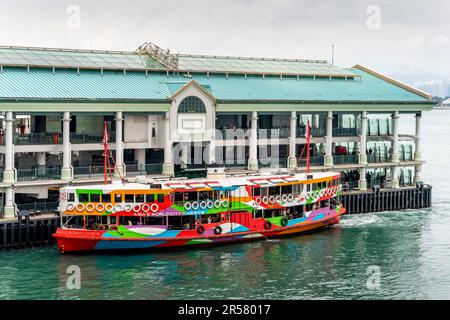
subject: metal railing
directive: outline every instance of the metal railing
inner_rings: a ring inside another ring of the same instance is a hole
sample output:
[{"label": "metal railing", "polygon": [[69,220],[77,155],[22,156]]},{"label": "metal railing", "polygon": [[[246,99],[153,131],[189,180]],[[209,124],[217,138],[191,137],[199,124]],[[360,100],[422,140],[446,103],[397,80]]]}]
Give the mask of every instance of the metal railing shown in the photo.
[{"label": "metal railing", "polygon": [[[70,135],[70,139],[71,143],[76,144],[100,143],[104,142],[103,141],[103,136],[102,134],[98,134],[76,133],[71,133]],[[109,134],[108,141],[111,142],[115,142],[115,132],[110,132]]]},{"label": "metal railing", "polygon": [[334,155],[333,158],[333,162],[335,165],[344,164],[357,164],[359,160],[359,159],[358,155]]},{"label": "metal railing", "polygon": [[35,202],[33,203],[17,204],[17,208],[19,212],[23,211],[27,211],[31,214],[49,213],[55,211],[58,207],[58,202]]},{"label": "metal railing", "polygon": [[17,145],[33,145],[54,144],[62,144],[62,133],[27,133],[25,134],[13,134],[13,143]]},{"label": "metal railing", "polygon": [[332,135],[335,136],[356,136],[360,135],[361,130],[358,128],[346,128],[340,127],[342,128],[333,128],[332,131]]},{"label": "metal railing", "polygon": [[60,179],[61,175],[61,167],[36,167],[34,168],[21,168],[17,169],[17,181],[32,181],[47,180]]}]

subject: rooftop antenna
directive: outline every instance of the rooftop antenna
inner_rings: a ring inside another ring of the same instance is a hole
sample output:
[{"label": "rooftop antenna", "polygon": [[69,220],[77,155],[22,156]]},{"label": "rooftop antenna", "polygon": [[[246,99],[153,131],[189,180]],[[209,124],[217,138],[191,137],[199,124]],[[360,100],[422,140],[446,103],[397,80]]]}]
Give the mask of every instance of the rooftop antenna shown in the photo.
[{"label": "rooftop antenna", "polygon": [[332,60],[331,64],[334,65],[334,44],[332,44]]}]

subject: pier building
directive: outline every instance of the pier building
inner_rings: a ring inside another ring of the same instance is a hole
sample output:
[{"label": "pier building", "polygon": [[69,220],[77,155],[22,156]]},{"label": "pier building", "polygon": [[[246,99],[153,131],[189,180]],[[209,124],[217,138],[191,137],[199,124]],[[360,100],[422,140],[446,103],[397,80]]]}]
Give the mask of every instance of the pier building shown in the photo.
[{"label": "pier building", "polygon": [[[105,121],[110,133],[109,139],[120,174],[128,179],[139,176],[181,176],[207,169],[232,173],[248,173],[275,167],[295,171],[305,170],[306,158],[304,151],[306,127],[311,124],[311,171],[342,171],[344,185],[349,192],[361,193],[378,186],[384,191],[415,187],[421,180],[420,173],[423,163],[420,142],[422,112],[431,110],[434,104],[429,94],[361,65],[340,67],[323,60],[260,58],[174,54],[151,43],[145,43],[133,52],[16,47],[0,47],[0,217],[12,218],[21,211],[41,212],[57,209],[58,188],[65,185],[97,183],[103,180],[103,128]],[[399,117],[412,115],[415,122],[415,134],[404,134],[399,129]]]}]

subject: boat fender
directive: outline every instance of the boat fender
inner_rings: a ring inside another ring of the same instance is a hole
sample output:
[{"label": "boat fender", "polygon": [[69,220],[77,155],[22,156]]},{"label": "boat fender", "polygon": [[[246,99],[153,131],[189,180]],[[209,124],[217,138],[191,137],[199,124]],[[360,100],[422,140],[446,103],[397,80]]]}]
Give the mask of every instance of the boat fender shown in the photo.
[{"label": "boat fender", "polygon": [[285,217],[283,217],[280,222],[283,227],[287,225],[288,223],[288,219]]},{"label": "boat fender", "polygon": [[75,207],[73,203],[68,203],[66,207],[66,210],[70,212],[76,209],[75,208]]},{"label": "boat fender", "polygon": [[263,199],[263,203],[266,204],[269,202],[269,198],[266,196],[264,196]]},{"label": "boat fender", "polygon": [[214,207],[214,202],[212,200],[208,200],[207,203],[207,207],[210,209]]},{"label": "boat fender", "polygon": [[199,205],[200,204],[196,201],[193,201],[191,206],[193,210],[194,210],[198,209]]},{"label": "boat fender", "polygon": [[221,204],[220,200],[215,200],[214,203],[214,207],[216,208],[220,208]]},{"label": "boat fender", "polygon": [[207,207],[207,202],[205,201],[201,201],[199,206],[200,206],[201,209],[206,209]]},{"label": "boat fender", "polygon": [[151,209],[149,204],[145,203],[146,204],[143,204],[141,208],[144,213],[148,213]]},{"label": "boat fender", "polygon": [[108,212],[112,212],[114,207],[111,203],[107,203],[105,206],[105,210]]},{"label": "boat fender", "polygon": [[219,235],[221,234],[223,230],[221,226],[216,226],[214,229],[214,234]]},{"label": "boat fender", "polygon": [[133,211],[136,213],[139,213],[141,210],[141,205],[139,204],[133,207]]},{"label": "boat fender", "polygon": [[229,204],[228,200],[224,199],[223,201],[222,199],[222,206],[226,208],[226,206],[227,208]]},{"label": "boat fender", "polygon": [[256,197],[255,202],[257,205],[260,205],[262,201],[261,197]]},{"label": "boat fender", "polygon": [[285,193],[284,196],[283,194],[281,198],[283,202],[287,202],[288,201],[288,197]]},{"label": "boat fender", "polygon": [[264,227],[267,231],[268,230],[272,228],[272,223],[270,221],[266,221],[264,225]]},{"label": "boat fender", "polygon": [[96,211],[101,212],[105,211],[105,205],[102,203],[98,203],[96,206]]},{"label": "boat fender", "polygon": [[83,203],[78,203],[76,207],[76,209],[79,213],[80,212],[84,211],[85,208]]},{"label": "boat fender", "polygon": [[122,205],[120,204],[116,204],[114,208],[115,213],[116,212],[119,212],[123,210]]},{"label": "boat fender", "polygon": [[152,212],[157,212],[159,209],[159,205],[155,203],[153,203],[150,208]]},{"label": "boat fender", "polygon": [[198,230],[196,231],[200,234],[203,234],[205,231],[205,229],[203,225],[199,225],[196,230]]},{"label": "boat fender", "polygon": [[184,202],[184,206],[185,210],[189,211],[190,209],[191,211],[192,205],[190,202],[186,202],[185,204]]}]

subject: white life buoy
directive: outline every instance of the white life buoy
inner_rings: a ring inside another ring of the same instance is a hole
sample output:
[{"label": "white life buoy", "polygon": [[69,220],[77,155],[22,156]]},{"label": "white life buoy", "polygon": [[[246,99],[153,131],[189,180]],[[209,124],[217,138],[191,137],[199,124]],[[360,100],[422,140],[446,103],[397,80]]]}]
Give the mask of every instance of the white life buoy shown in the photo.
[{"label": "white life buoy", "polygon": [[192,209],[196,210],[197,208],[198,210],[199,204],[197,201],[195,201],[191,203],[193,204],[191,205]]},{"label": "white life buoy", "polygon": [[150,205],[148,203],[144,203],[141,207],[141,208],[144,213],[148,213],[150,210]]},{"label": "white life buoy", "polygon": [[134,206],[133,209],[134,213],[139,213],[141,210],[141,206],[142,205],[138,204]]},{"label": "white life buoy", "polygon": [[283,202],[287,202],[288,200],[288,195],[284,194],[281,196],[281,198]]},{"label": "white life buoy", "polygon": [[111,203],[107,203],[105,206],[105,210],[108,212],[112,212],[114,207]]},{"label": "white life buoy", "polygon": [[199,205],[200,208],[204,210],[204,208],[205,210],[207,206],[207,202],[205,201],[201,201]]},{"label": "white life buoy", "polygon": [[320,190],[319,195],[321,197],[325,196],[324,195],[324,190]]},{"label": "white life buoy", "polygon": [[257,205],[260,205],[262,201],[261,197],[256,197],[255,202]]},{"label": "white life buoy", "polygon": [[214,201],[214,207],[218,209],[218,207],[219,209],[221,205],[221,201],[217,199],[217,200]]},{"label": "white life buoy", "polygon": [[280,201],[281,203],[281,197],[282,196],[278,195],[275,197],[275,201],[279,203]]},{"label": "white life buoy", "polygon": [[210,209],[214,207],[214,202],[212,200],[208,200],[207,203],[207,207]]},{"label": "white life buoy", "polygon": [[229,203],[227,199],[223,199],[221,203],[222,207],[226,207],[224,208],[228,207]]},{"label": "white life buoy", "polygon": [[156,212],[160,209],[159,208],[158,204],[154,203],[153,203],[150,208],[152,212]]},{"label": "white life buoy", "polygon": [[267,196],[264,196],[263,199],[263,203],[266,204],[270,201],[269,200]]},{"label": "white life buoy", "polygon": [[119,203],[115,205],[114,208],[114,212],[121,212],[123,210],[122,206],[123,205]]},{"label": "white life buoy", "polygon": [[102,212],[105,211],[105,205],[102,203],[97,203],[96,207],[96,211],[98,212]]},{"label": "white life buoy", "polygon": [[75,210],[75,205],[72,203],[68,203],[66,207],[66,210],[70,212]]},{"label": "white life buoy", "polygon": [[190,209],[191,211],[192,206],[193,205],[189,202],[186,202],[184,205],[185,210],[189,211]]},{"label": "white life buoy", "polygon": [[76,205],[76,209],[79,213],[80,212],[84,211],[85,207],[83,203],[79,203]]},{"label": "white life buoy", "polygon": [[293,200],[294,202],[294,198],[293,194],[289,194],[288,197],[288,201],[292,202]]},{"label": "white life buoy", "polygon": [[275,201],[275,197],[274,196],[270,196],[269,198],[269,202],[273,204]]},{"label": "white life buoy", "polygon": [[129,212],[128,213],[132,211],[133,208],[131,204],[125,204],[124,206],[125,212]]}]

